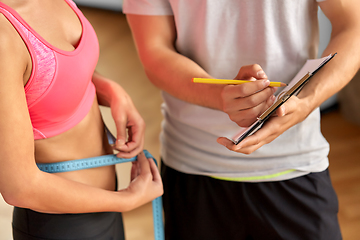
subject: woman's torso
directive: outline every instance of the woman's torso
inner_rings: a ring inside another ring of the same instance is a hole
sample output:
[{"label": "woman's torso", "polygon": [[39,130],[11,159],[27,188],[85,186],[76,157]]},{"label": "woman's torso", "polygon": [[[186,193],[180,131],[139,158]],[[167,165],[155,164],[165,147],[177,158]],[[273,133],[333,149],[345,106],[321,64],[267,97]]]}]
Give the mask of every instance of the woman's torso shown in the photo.
[{"label": "woman's torso", "polygon": [[[97,156],[112,153],[112,149],[107,142],[100,111],[95,97],[90,109],[86,116],[77,124],[69,130],[51,137],[37,140],[35,140],[35,161],[41,163],[49,163]],[[1,2],[14,9],[29,26],[48,43],[58,49],[69,52],[76,50],[76,46],[80,42],[83,30],[82,25],[77,15],[69,5],[63,0],[41,1],[10,1],[6,0]],[[57,173],[62,177],[94,186],[110,190],[114,190],[115,186],[115,170],[114,166],[62,173]],[[34,66],[29,52],[25,61],[27,64],[24,75],[24,87],[30,78]],[[24,44],[24,51],[29,51]]]}]

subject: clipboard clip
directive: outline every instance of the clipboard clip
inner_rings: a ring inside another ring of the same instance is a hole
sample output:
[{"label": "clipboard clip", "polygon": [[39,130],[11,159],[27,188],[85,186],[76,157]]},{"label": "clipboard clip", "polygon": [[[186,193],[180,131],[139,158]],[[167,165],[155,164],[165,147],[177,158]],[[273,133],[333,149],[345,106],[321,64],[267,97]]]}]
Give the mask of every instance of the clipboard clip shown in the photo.
[{"label": "clipboard clip", "polygon": [[313,74],[309,72],[306,75],[287,91],[280,94],[277,101],[269,108],[262,114],[260,115],[259,119],[261,119],[263,121],[267,120],[270,116],[272,114],[284,103],[292,96],[295,95],[297,95],[305,85]]},{"label": "clipboard clip", "polygon": [[316,72],[317,72],[328,62],[336,55],[336,53],[324,58],[324,60],[320,64],[313,72],[309,72],[306,74],[298,81],[292,86],[287,86],[291,89],[288,90],[284,89],[284,91],[280,93],[277,97],[277,99],[273,105],[268,108],[265,112],[260,115],[257,119],[251,126],[247,128],[242,130],[234,136],[231,140],[236,144],[240,143],[243,139],[255,133],[259,129],[260,129],[267,119],[283,104],[290,98],[294,95],[298,95],[305,85]]}]

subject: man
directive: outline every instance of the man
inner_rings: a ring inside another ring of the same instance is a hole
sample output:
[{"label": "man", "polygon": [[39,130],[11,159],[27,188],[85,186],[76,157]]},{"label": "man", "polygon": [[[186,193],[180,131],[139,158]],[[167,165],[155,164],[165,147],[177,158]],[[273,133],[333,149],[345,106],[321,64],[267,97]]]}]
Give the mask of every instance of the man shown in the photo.
[{"label": "man", "polygon": [[[313,0],[289,1],[277,0],[271,1],[229,0],[225,1],[205,0],[126,0],[124,6],[140,57],[148,78],[163,91],[164,103],[163,107],[164,119],[161,137],[163,165],[165,226],[166,239],[342,239],[337,220],[338,203],[328,173],[328,144],[320,132],[320,116],[318,106],[349,82],[360,66],[360,48],[357,43],[360,36],[360,20],[357,12],[359,1],[355,0],[342,1],[338,0],[317,1]],[[317,57],[318,33],[317,15],[318,5],[332,23],[332,34],[330,42],[324,52],[324,56],[337,52],[337,56],[315,75],[298,96],[288,100],[260,130],[237,145],[222,136],[230,136],[239,131],[239,127],[247,127],[274,102],[274,94],[276,89],[269,87],[269,80],[288,83],[307,60]],[[190,82],[193,77],[258,80],[239,85],[221,85],[197,84]]]}]

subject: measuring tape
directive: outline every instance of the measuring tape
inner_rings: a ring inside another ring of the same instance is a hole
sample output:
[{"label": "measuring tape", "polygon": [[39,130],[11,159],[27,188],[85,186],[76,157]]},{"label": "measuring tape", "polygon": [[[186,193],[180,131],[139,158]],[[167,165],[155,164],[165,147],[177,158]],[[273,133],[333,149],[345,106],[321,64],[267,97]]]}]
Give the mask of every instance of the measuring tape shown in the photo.
[{"label": "measuring tape", "polygon": [[[55,173],[73,171],[79,170],[99,167],[113,165],[121,163],[136,161],[137,157],[129,158],[119,158],[114,154],[110,155],[107,155],[90,158],[81,159],[62,162],[55,163],[37,164],[38,168],[42,171],[50,173]],[[164,229],[162,211],[162,200],[160,196],[152,201],[153,222],[154,228],[154,234],[155,240],[164,240]],[[144,150],[144,153],[147,158],[152,158],[157,165],[156,159],[146,150]]]}]

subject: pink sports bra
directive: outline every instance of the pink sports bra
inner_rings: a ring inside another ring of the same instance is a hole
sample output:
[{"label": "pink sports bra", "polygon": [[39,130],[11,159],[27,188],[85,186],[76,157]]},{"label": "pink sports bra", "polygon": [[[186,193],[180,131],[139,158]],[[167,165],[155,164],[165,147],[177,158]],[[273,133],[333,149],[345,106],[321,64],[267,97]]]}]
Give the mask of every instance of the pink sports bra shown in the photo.
[{"label": "pink sports bra", "polygon": [[65,51],[57,48],[51,45],[32,29],[21,17],[16,11],[0,2],[0,11],[11,23],[21,36],[27,47],[31,56],[33,66],[31,76],[25,87],[25,92],[34,134],[34,139],[42,139],[52,137],[64,132],[70,129],[80,122],[88,113],[93,103],[95,96],[95,88],[91,80],[96,66],[99,55],[99,47],[97,38],[94,30],[86,18],[71,0],[65,0],[77,15],[82,25],[82,35],[75,50],[71,51]]}]

